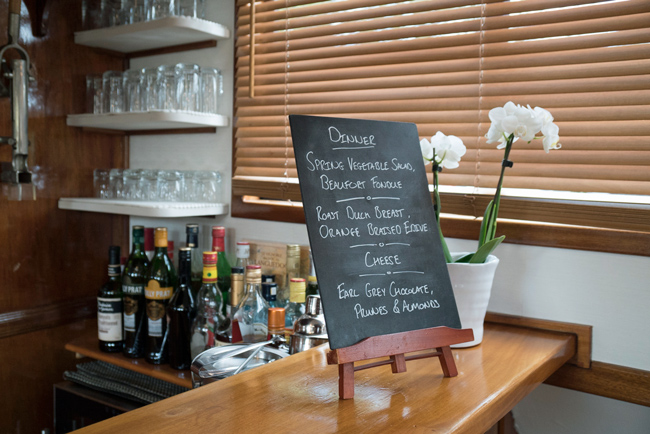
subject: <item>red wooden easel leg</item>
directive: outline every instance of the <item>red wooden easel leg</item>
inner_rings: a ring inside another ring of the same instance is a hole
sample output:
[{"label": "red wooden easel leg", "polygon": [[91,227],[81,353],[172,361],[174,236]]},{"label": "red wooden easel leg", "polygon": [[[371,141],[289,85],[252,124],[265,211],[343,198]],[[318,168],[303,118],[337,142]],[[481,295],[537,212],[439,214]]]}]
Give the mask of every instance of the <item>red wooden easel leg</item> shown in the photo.
[{"label": "red wooden easel leg", "polygon": [[458,375],[458,373],[453,357],[451,350],[449,346],[443,346],[436,349],[442,354],[439,357],[440,362],[442,367],[443,373],[445,377],[453,377]]},{"label": "red wooden easel leg", "polygon": [[344,363],[339,365],[339,395],[340,399],[350,399],[354,397],[354,363]]},{"label": "red wooden easel leg", "polygon": [[406,372],[406,362],[404,354],[398,354],[390,357],[391,361],[392,361],[391,365],[392,373],[399,373]]}]

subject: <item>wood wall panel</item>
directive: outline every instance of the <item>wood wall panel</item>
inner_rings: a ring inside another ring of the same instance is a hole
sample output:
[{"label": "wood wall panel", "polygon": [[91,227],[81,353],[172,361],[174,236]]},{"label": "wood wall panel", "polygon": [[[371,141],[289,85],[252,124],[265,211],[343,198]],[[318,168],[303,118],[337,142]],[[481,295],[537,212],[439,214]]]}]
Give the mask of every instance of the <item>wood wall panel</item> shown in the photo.
[{"label": "wood wall panel", "polygon": [[[92,195],[92,169],[97,168],[125,167],[128,160],[128,146],[126,137],[85,132],[65,125],[66,114],[85,112],[85,75],[112,69],[123,69],[123,59],[73,44],[73,32],[81,30],[81,0],[49,1],[47,18],[44,23],[45,37],[32,37],[26,6],[22,6],[20,44],[28,51],[38,79],[29,87],[29,136],[31,143],[29,164],[33,171],[37,201],[15,202],[0,194],[0,321],[8,321],[21,312],[48,312],[42,317],[33,314],[28,328],[7,323],[0,338],[0,372],[6,404],[0,407],[0,432],[39,432],[44,428],[52,428],[52,385],[61,380],[63,363],[72,356],[63,350],[64,343],[73,338],[77,329],[60,324],[79,320],[79,315],[66,315],[66,309],[75,305],[75,301],[93,296],[106,277],[108,245],[120,244],[125,255],[128,248],[128,217],[60,210],[56,207],[59,197],[86,197]],[[10,103],[7,97],[0,100],[0,136],[11,135]],[[8,0],[0,0],[0,46],[6,44]],[[11,148],[0,146],[0,161],[11,161]],[[84,310],[82,317],[95,314]],[[90,320],[84,326],[94,326],[94,320]]]}]

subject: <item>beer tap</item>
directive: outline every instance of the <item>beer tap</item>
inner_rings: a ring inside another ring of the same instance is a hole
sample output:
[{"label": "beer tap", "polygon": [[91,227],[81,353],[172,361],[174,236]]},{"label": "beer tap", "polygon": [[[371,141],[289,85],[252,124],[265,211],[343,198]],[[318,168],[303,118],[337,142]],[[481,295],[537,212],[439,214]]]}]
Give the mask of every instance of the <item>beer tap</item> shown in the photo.
[{"label": "beer tap", "polygon": [[[8,44],[0,48],[0,58],[2,66],[0,85],[0,96],[9,96],[11,103],[12,135],[8,137],[0,137],[0,144],[7,144],[12,146],[12,163],[2,162],[1,181],[12,185],[31,184],[32,176],[28,166],[29,145],[28,132],[28,99],[27,92],[28,88],[30,63],[29,55],[18,43],[20,27],[20,16],[21,0],[9,0],[9,19]],[[18,55],[11,59],[5,59],[5,55],[10,52],[14,52]]]}]

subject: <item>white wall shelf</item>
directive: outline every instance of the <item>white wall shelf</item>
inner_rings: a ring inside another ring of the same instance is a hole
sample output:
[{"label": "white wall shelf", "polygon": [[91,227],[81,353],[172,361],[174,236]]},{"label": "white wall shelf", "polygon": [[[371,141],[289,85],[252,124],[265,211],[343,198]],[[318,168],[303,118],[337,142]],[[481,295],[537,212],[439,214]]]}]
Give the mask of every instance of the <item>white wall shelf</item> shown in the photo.
[{"label": "white wall shelf", "polygon": [[117,214],[143,217],[166,218],[189,217],[224,215],[228,213],[228,205],[221,203],[183,202],[144,202],[120,200],[92,198],[60,198],[58,204],[59,209]]},{"label": "white wall shelf", "polygon": [[74,36],[76,44],[99,48],[125,53],[130,53],[188,44],[210,40],[226,39],[230,38],[230,30],[222,25],[211,21],[181,16],[175,16],[161,19],[119,26],[76,32]]},{"label": "white wall shelf", "polygon": [[68,115],[66,120],[67,126],[125,131],[137,131],[217,127],[229,126],[229,118],[222,115],[190,112],[149,111],[147,112],[133,112],[98,114],[80,114]]}]

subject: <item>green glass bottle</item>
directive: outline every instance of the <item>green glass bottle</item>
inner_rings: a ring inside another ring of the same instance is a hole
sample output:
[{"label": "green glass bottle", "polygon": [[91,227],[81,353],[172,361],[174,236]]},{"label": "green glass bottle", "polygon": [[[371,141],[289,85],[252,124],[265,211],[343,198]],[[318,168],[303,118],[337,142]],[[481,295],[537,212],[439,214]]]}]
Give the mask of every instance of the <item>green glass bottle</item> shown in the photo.
[{"label": "green glass bottle", "polygon": [[231,266],[227,259],[225,251],[225,228],[221,226],[212,226],[212,251],[217,251],[217,268],[218,278],[217,283],[220,290],[221,290],[223,302],[222,314],[227,317],[231,317],[228,308],[230,306],[229,299],[229,295],[231,287]]},{"label": "green glass bottle", "polygon": [[122,298],[120,256],[120,246],[109,246],[108,280],[99,290],[97,294],[98,312],[97,316],[99,345],[100,350],[106,352],[117,352],[122,351],[123,343],[122,316]]},{"label": "green glass bottle", "polygon": [[141,226],[132,226],[132,249],[123,271],[122,278],[124,333],[124,342],[123,355],[132,358],[144,357],[144,341],[147,331],[145,295],[144,291],[147,281],[150,264],[144,249],[144,238],[145,228]]},{"label": "green glass bottle", "polygon": [[177,284],[176,272],[172,262],[169,258],[167,250],[167,228],[160,227],[155,229],[154,236],[154,243],[155,249],[150,268],[145,292],[147,321],[147,337],[145,341],[145,361],[154,364],[162,364],[167,362],[167,333],[166,308]]}]

